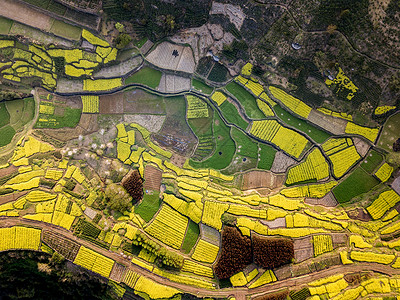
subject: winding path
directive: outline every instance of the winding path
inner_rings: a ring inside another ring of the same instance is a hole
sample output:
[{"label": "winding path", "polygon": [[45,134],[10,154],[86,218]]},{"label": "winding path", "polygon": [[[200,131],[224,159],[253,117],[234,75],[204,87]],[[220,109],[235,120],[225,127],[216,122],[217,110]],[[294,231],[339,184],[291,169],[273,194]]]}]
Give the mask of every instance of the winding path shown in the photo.
[{"label": "winding path", "polygon": [[388,275],[400,275],[400,269],[394,269],[389,266],[372,263],[359,263],[355,265],[339,265],[303,276],[282,280],[252,289],[246,288],[232,288],[217,290],[209,290],[192,286],[176,283],[131,263],[130,260],[117,253],[109,251],[88,242],[77,237],[67,230],[63,228],[50,224],[37,221],[12,217],[0,217],[0,227],[7,227],[19,225],[24,225],[37,227],[51,231],[59,235],[72,240],[86,247],[90,248],[115,261],[128,267],[137,273],[164,285],[173,287],[186,292],[202,297],[210,296],[227,297],[233,295],[238,299],[245,299],[246,296],[271,292],[285,288],[298,288],[312,281],[325,277],[334,275],[340,273],[350,273],[370,271]]}]

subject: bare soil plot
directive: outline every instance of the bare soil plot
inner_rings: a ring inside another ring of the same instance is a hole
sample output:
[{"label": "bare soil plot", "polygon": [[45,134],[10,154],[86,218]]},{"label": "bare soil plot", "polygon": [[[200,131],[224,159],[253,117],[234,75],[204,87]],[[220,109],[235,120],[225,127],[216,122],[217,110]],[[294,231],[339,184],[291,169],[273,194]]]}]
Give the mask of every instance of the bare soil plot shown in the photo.
[{"label": "bare soil plot", "polygon": [[13,201],[14,201],[23,196],[27,194],[27,191],[23,192],[20,192],[8,194],[0,196],[0,205]]},{"label": "bare soil plot", "polygon": [[18,168],[12,165],[10,166],[9,167],[0,169],[0,178],[8,175],[18,170]]},{"label": "bare soil plot", "polygon": [[151,132],[157,132],[161,129],[166,117],[167,116],[161,115],[149,115],[151,114],[145,115],[141,114],[133,115],[124,114],[124,122],[129,123],[135,123],[140,125],[144,127],[150,131]]},{"label": "bare soil plot", "polygon": [[136,56],[122,62],[116,65],[101,68],[99,71],[94,73],[93,76],[95,78],[105,78],[124,77],[130,72],[142,65],[143,60],[141,56]]},{"label": "bare soil plot", "polygon": [[183,166],[186,161],[186,157],[178,155],[174,153],[171,158],[170,161],[172,163],[176,166],[180,167],[178,168],[183,168]]},{"label": "bare soil plot", "polygon": [[114,94],[103,95],[99,96],[99,110],[100,114],[122,114],[124,111],[124,103],[123,94],[121,93],[112,93]]},{"label": "bare soil plot", "polygon": [[392,189],[396,191],[399,195],[400,193],[400,176],[398,176],[393,182],[391,185]]},{"label": "bare soil plot", "polygon": [[275,275],[279,281],[282,280],[287,279],[292,277],[291,267],[290,265],[286,265],[281,267],[280,267],[274,270],[274,273]]},{"label": "bare soil plot", "polygon": [[57,140],[62,141],[68,141],[79,137],[79,135],[87,135],[94,132],[98,131],[99,127],[97,121],[97,114],[82,114],[80,121],[76,128],[49,129],[42,129],[41,131],[45,134]]},{"label": "bare soil plot", "polygon": [[129,89],[131,90],[124,91],[122,95],[124,100],[123,107],[124,113],[145,114],[165,114],[166,110],[165,109],[165,105],[163,97],[149,93],[139,89]]},{"label": "bare soil plot", "polygon": [[163,73],[158,88],[159,91],[169,93],[173,93],[190,90],[191,86],[191,79],[189,78]]},{"label": "bare soil plot", "polygon": [[125,274],[126,268],[125,266],[118,263],[115,263],[113,266],[113,267],[110,274],[110,279],[115,281],[117,282],[121,282],[124,274]]},{"label": "bare soil plot", "polygon": [[282,186],[285,180],[285,175],[276,175],[271,172],[265,171],[251,171],[244,174],[243,176],[241,189],[244,190],[260,188],[267,188],[274,189]]},{"label": "bare soil plot", "polygon": [[42,238],[45,243],[57,252],[69,260],[72,261],[74,260],[79,250],[80,246],[81,245],[67,238],[61,236],[48,230],[43,230],[42,233]]},{"label": "bare soil plot", "polygon": [[343,233],[332,233],[331,236],[332,238],[333,248],[341,247],[346,246],[346,245],[348,238],[347,234]]},{"label": "bare soil plot", "polygon": [[220,232],[217,230],[213,228],[208,226],[201,223],[200,226],[200,228],[201,238],[210,243],[215,245],[219,246],[220,242]]},{"label": "bare soil plot", "polygon": [[301,262],[313,257],[314,257],[314,251],[313,247],[312,238],[310,237],[304,237],[306,238],[296,239],[294,241],[294,253],[296,262]]},{"label": "bare soil plot", "polygon": [[19,22],[45,31],[50,31],[52,24],[54,20],[47,15],[18,1],[8,0],[0,0],[0,15],[5,17]]},{"label": "bare soil plot", "polygon": [[356,208],[356,209],[349,211],[347,211],[348,216],[352,219],[359,220],[367,222],[372,220],[371,216],[362,208]]},{"label": "bare soil plot", "polygon": [[81,80],[72,80],[63,78],[59,78],[61,79],[57,80],[57,84],[56,91],[59,93],[79,93],[83,92],[83,81]]},{"label": "bare soil plot", "polygon": [[275,158],[273,164],[271,168],[271,172],[276,173],[282,173],[286,172],[288,168],[296,163],[296,161],[282,152],[283,151],[278,151],[275,156]]},{"label": "bare soil plot", "polygon": [[226,4],[217,2],[213,2],[211,7],[210,14],[222,14],[228,17],[231,23],[233,23],[238,30],[240,30],[246,17],[246,15],[242,10],[240,6],[236,6],[231,4]]},{"label": "bare soil plot", "polygon": [[148,165],[146,165],[144,172],[144,180],[145,178],[144,185],[144,189],[147,190],[159,191],[160,189],[162,178],[162,171],[152,166]]},{"label": "bare soil plot", "polygon": [[366,142],[363,140],[359,138],[353,138],[353,141],[355,145],[357,152],[363,157],[367,154],[369,149],[370,149],[370,145]]},{"label": "bare soil plot", "polygon": [[286,227],[286,220],[283,216],[282,218],[278,218],[272,221],[269,221],[261,220],[261,224],[262,223],[266,225],[270,228],[273,229],[277,228],[281,228]]},{"label": "bare soil plot", "polygon": [[146,57],[149,62],[154,65],[160,68],[188,73],[193,73],[195,69],[195,63],[193,55],[191,48],[175,44],[168,42],[162,42],[152,51]]},{"label": "bare soil plot", "polygon": [[307,198],[305,199],[305,203],[313,205],[321,205],[327,207],[334,207],[338,205],[338,203],[334,196],[332,192],[331,192],[322,198],[318,199],[311,198]]},{"label": "bare soil plot", "polygon": [[323,113],[313,109],[309,115],[307,119],[311,122],[328,131],[336,135],[345,134],[345,130],[347,123],[347,121],[342,119],[323,114]]}]

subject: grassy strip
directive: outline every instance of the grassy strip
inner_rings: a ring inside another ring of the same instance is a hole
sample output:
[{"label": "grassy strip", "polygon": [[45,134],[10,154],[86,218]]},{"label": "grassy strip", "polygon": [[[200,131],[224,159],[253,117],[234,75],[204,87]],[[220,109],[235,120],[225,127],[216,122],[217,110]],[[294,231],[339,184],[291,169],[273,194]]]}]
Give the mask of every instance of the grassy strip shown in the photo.
[{"label": "grassy strip", "polygon": [[258,144],[255,142],[249,137],[234,127],[232,127],[231,131],[231,135],[232,137],[236,143],[237,147],[237,153],[241,155],[242,156],[248,157],[256,159],[258,158]]},{"label": "grassy strip", "polygon": [[155,193],[151,195],[149,194],[144,193],[144,195],[142,201],[135,207],[134,211],[138,214],[147,222],[149,222],[153,217],[159,209],[161,202],[159,198],[159,193]]},{"label": "grassy strip", "polygon": [[125,79],[125,84],[127,85],[135,83],[140,84],[142,84],[152,88],[157,88],[160,82],[162,74],[163,73],[159,71],[148,67],[145,67],[132,75]]},{"label": "grassy strip", "polygon": [[213,126],[214,130],[214,135],[216,142],[216,148],[213,155],[209,158],[204,161],[200,162],[190,160],[190,165],[196,168],[211,168],[220,170],[226,168],[231,162],[236,149],[235,144],[230,135],[230,128],[222,120],[216,112],[214,114],[214,122]]},{"label": "grassy strip", "polygon": [[224,117],[227,121],[229,123],[234,124],[243,129],[244,130],[246,130],[248,126],[248,123],[242,118],[238,112],[236,107],[231,103],[228,101],[224,101],[219,107]]},{"label": "grassy strip", "polygon": [[230,93],[236,97],[242,106],[245,111],[246,115],[250,118],[255,119],[260,119],[265,118],[264,114],[261,112],[257,105],[256,100],[247,90],[235,82],[230,82],[226,87],[226,88]]},{"label": "grassy strip", "polygon": [[0,127],[2,127],[10,123],[10,115],[7,109],[6,104],[4,101],[0,103]]},{"label": "grassy strip", "polygon": [[191,219],[183,242],[182,249],[186,254],[190,252],[195,245],[197,241],[200,231],[198,224],[194,223]]},{"label": "grassy strip", "polygon": [[326,132],[315,127],[310,124],[304,120],[298,118],[294,116],[282,108],[278,105],[273,107],[273,108],[277,116],[285,123],[303,132],[308,135],[311,139],[320,144],[326,141],[331,135]]},{"label": "grassy strip", "polygon": [[260,159],[257,166],[258,169],[270,170],[273,164],[277,150],[276,150],[271,146],[266,144],[260,143],[259,144],[260,152],[259,150],[260,158]]},{"label": "grassy strip", "polygon": [[371,150],[367,155],[364,160],[365,161],[361,162],[361,166],[364,170],[370,174],[379,166],[383,159],[382,155],[376,151],[375,150]]},{"label": "grassy strip", "polygon": [[79,40],[81,36],[82,29],[76,26],[71,25],[61,21],[55,19],[52,26],[50,30],[53,34],[63,37],[70,40]]},{"label": "grassy strip", "polygon": [[377,179],[367,173],[363,169],[359,167],[342,182],[333,189],[333,193],[340,204],[341,203],[345,203],[349,201],[353,198],[357,196],[367,192],[379,183]]},{"label": "grassy strip", "polygon": [[206,94],[210,95],[213,92],[213,88],[204,83],[204,82],[197,79],[193,79],[192,81],[192,85],[194,88],[194,89]]},{"label": "grassy strip", "polygon": [[41,121],[41,117],[42,115],[39,115],[39,118],[36,124],[35,123],[35,128],[49,128],[56,129],[60,128],[67,127],[73,128],[77,126],[80,120],[81,114],[81,109],[74,109],[67,107],[64,112],[63,116],[59,116],[53,115],[49,117],[48,115],[43,115],[43,117],[47,119],[52,119],[56,120],[53,122],[45,121]]},{"label": "grassy strip", "polygon": [[10,125],[8,125],[0,129],[0,147],[7,145],[11,142],[16,132]]},{"label": "grassy strip", "polygon": [[9,32],[13,24],[13,21],[9,19],[2,17],[0,17],[0,34],[2,34],[7,35]]}]

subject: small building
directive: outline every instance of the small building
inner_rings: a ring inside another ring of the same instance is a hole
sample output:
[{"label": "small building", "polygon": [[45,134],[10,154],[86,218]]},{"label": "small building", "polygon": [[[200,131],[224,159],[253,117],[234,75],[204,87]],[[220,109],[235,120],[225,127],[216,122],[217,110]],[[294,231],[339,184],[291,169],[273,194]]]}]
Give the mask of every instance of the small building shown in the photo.
[{"label": "small building", "polygon": [[298,50],[302,48],[302,46],[300,44],[293,42],[291,45],[294,50]]}]

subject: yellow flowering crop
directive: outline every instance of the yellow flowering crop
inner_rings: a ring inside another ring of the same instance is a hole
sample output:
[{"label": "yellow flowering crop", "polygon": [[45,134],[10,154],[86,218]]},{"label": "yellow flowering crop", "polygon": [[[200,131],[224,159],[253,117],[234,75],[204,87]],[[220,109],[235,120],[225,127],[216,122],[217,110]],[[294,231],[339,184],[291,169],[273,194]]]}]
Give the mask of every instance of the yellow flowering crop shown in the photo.
[{"label": "yellow flowering crop", "polygon": [[202,204],[201,201],[196,203],[194,202],[187,202],[171,194],[164,193],[163,200],[164,202],[168,204],[180,213],[185,216],[186,216],[196,223],[198,223],[201,221],[202,213],[202,206],[200,207],[199,208],[198,203]]},{"label": "yellow flowering crop", "polygon": [[260,277],[249,286],[249,288],[255,288],[263,285],[266,284],[277,281],[277,279],[275,275],[272,270],[266,270]]},{"label": "yellow flowering crop", "polygon": [[187,259],[185,259],[183,266],[181,270],[181,271],[185,272],[189,272],[197,275],[212,278],[214,277],[212,268]]},{"label": "yellow flowering crop", "polygon": [[313,236],[314,256],[317,256],[327,252],[331,252],[333,249],[332,237],[329,235],[315,235]]},{"label": "yellow flowering crop", "polygon": [[271,86],[270,85],[269,89],[273,96],[281,102],[285,106],[290,110],[296,114],[306,119],[307,119],[312,109],[312,108],[300,100],[288,94],[284,91],[278,88]]},{"label": "yellow flowering crop", "polygon": [[351,235],[349,241],[350,246],[354,245],[354,247],[362,249],[367,248],[372,248],[373,246],[369,243],[365,242],[362,236],[358,235]]},{"label": "yellow flowering crop", "polygon": [[266,117],[273,116],[275,115],[273,111],[266,102],[263,101],[259,99],[257,99],[257,104],[260,110],[263,112]]},{"label": "yellow flowering crop", "polygon": [[249,89],[255,96],[259,96],[260,94],[264,92],[264,87],[259,83],[255,82],[252,80],[248,80],[246,84],[245,83],[245,87]]},{"label": "yellow flowering crop", "polygon": [[81,246],[75,259],[74,263],[99,274],[104,277],[108,278],[111,272],[114,262],[113,260],[90,249],[83,246]]},{"label": "yellow flowering crop", "polygon": [[345,132],[348,134],[355,134],[360,135],[366,138],[372,142],[374,142],[375,141],[377,137],[379,132],[379,128],[370,128],[361,126],[356,124],[352,122],[348,122],[346,127]]},{"label": "yellow flowering crop", "polygon": [[197,118],[208,117],[209,115],[207,103],[200,98],[193,95],[187,95],[186,97],[188,105],[187,108],[187,118]]},{"label": "yellow flowering crop", "polygon": [[267,219],[267,210],[265,209],[254,209],[250,207],[236,204],[230,204],[229,208],[227,212],[231,214],[242,216],[247,216],[256,218]]},{"label": "yellow flowering crop", "polygon": [[374,262],[387,265],[391,263],[395,259],[395,255],[389,254],[376,253],[372,252],[351,251],[350,254],[350,258],[357,261],[364,262]]},{"label": "yellow flowering crop", "polygon": [[382,182],[386,182],[390,177],[394,169],[389,165],[386,163],[384,163],[375,173],[374,175]]},{"label": "yellow flowering crop", "polygon": [[212,100],[217,103],[218,106],[220,106],[227,98],[224,94],[218,91],[216,91],[216,93],[215,91],[211,97]]},{"label": "yellow flowering crop", "polygon": [[361,158],[356,149],[355,146],[352,146],[328,156],[333,165],[333,172],[336,177],[341,177],[346,173],[348,169],[352,166]]},{"label": "yellow flowering crop", "polygon": [[307,157],[304,162],[290,169],[287,176],[286,184],[292,184],[297,182],[301,182],[314,179],[319,180],[324,178],[329,177],[329,166],[325,158],[322,154],[319,148],[315,148]]},{"label": "yellow flowering crop", "polygon": [[243,272],[239,272],[233,275],[229,278],[231,283],[232,283],[233,287],[245,286],[247,283],[246,277]]},{"label": "yellow flowering crop", "polygon": [[344,74],[343,70],[339,67],[339,71],[334,80],[326,79],[325,83],[330,87],[332,84],[336,84],[340,87],[337,89],[337,93],[338,93],[344,90],[348,90],[349,92],[347,96],[345,97],[349,100],[353,100],[352,99],[357,91],[358,91],[358,87]]},{"label": "yellow flowering crop", "polygon": [[168,205],[164,204],[154,220],[145,228],[146,232],[156,238],[168,245],[174,248],[179,249],[183,241],[188,223],[188,218],[182,215],[178,212],[173,209]]},{"label": "yellow flowering crop", "polygon": [[346,113],[342,112],[343,113],[335,112],[334,112],[326,108],[318,108],[317,110],[327,115],[330,115],[337,118],[341,118],[349,121],[353,121],[353,117],[350,115]]},{"label": "yellow flowering crop", "polygon": [[376,200],[369,206],[366,209],[375,220],[381,218],[386,212],[397,204],[400,200],[400,196],[393,190],[389,190],[389,191],[382,192]]},{"label": "yellow flowering crop", "polygon": [[0,48],[13,47],[15,46],[15,42],[12,40],[0,40]]},{"label": "yellow flowering crop", "polygon": [[112,90],[114,89],[122,86],[122,79],[120,78],[113,78],[111,79],[93,79],[95,80],[89,79],[85,79],[83,82],[85,91],[105,91]]},{"label": "yellow flowering crop", "polygon": [[40,241],[41,235],[41,230],[37,229],[19,226],[16,226],[8,228],[0,228],[0,251],[3,251],[13,249],[22,249],[39,250]]},{"label": "yellow flowering crop", "polygon": [[39,113],[44,114],[53,115],[54,113],[54,109],[56,108],[52,105],[46,105],[40,104],[39,109]]},{"label": "yellow flowering crop", "polygon": [[380,106],[376,108],[374,112],[375,115],[381,115],[396,108],[396,106]]},{"label": "yellow flowering crop", "polygon": [[330,182],[318,184],[312,184],[301,186],[283,189],[281,192],[281,194],[287,197],[292,198],[300,198],[304,197],[317,198],[321,198],[325,196],[333,187],[337,185],[337,181],[330,181]]},{"label": "yellow flowering crop", "polygon": [[151,298],[149,299],[171,298],[176,295],[181,293],[182,292],[172,287],[167,286],[156,282],[150,279],[143,276],[140,276],[137,281],[134,288],[135,292],[141,292],[146,294]]},{"label": "yellow flowering crop", "polygon": [[221,230],[222,226],[222,222],[221,220],[222,214],[228,210],[229,206],[229,204],[216,202],[212,201],[205,201],[203,211],[202,219],[202,223],[203,223],[212,227],[213,227],[218,230]]},{"label": "yellow flowering crop", "polygon": [[219,247],[208,242],[202,239],[200,239],[196,245],[192,256],[193,259],[202,262],[209,263],[213,263],[215,260],[217,256],[219,251]]},{"label": "yellow flowering crop", "polygon": [[110,44],[102,39],[101,39],[97,37],[93,34],[87,30],[85,29],[83,29],[82,32],[82,37],[86,40],[93,45],[98,45],[104,47],[109,47],[110,45]]},{"label": "yellow flowering crop", "polygon": [[246,76],[250,76],[252,71],[253,65],[251,63],[247,63],[242,67],[241,74],[242,74]]},{"label": "yellow flowering crop", "polygon": [[99,96],[95,96],[91,95],[89,96],[81,96],[82,101],[83,105],[82,113],[98,113],[99,111]]}]

